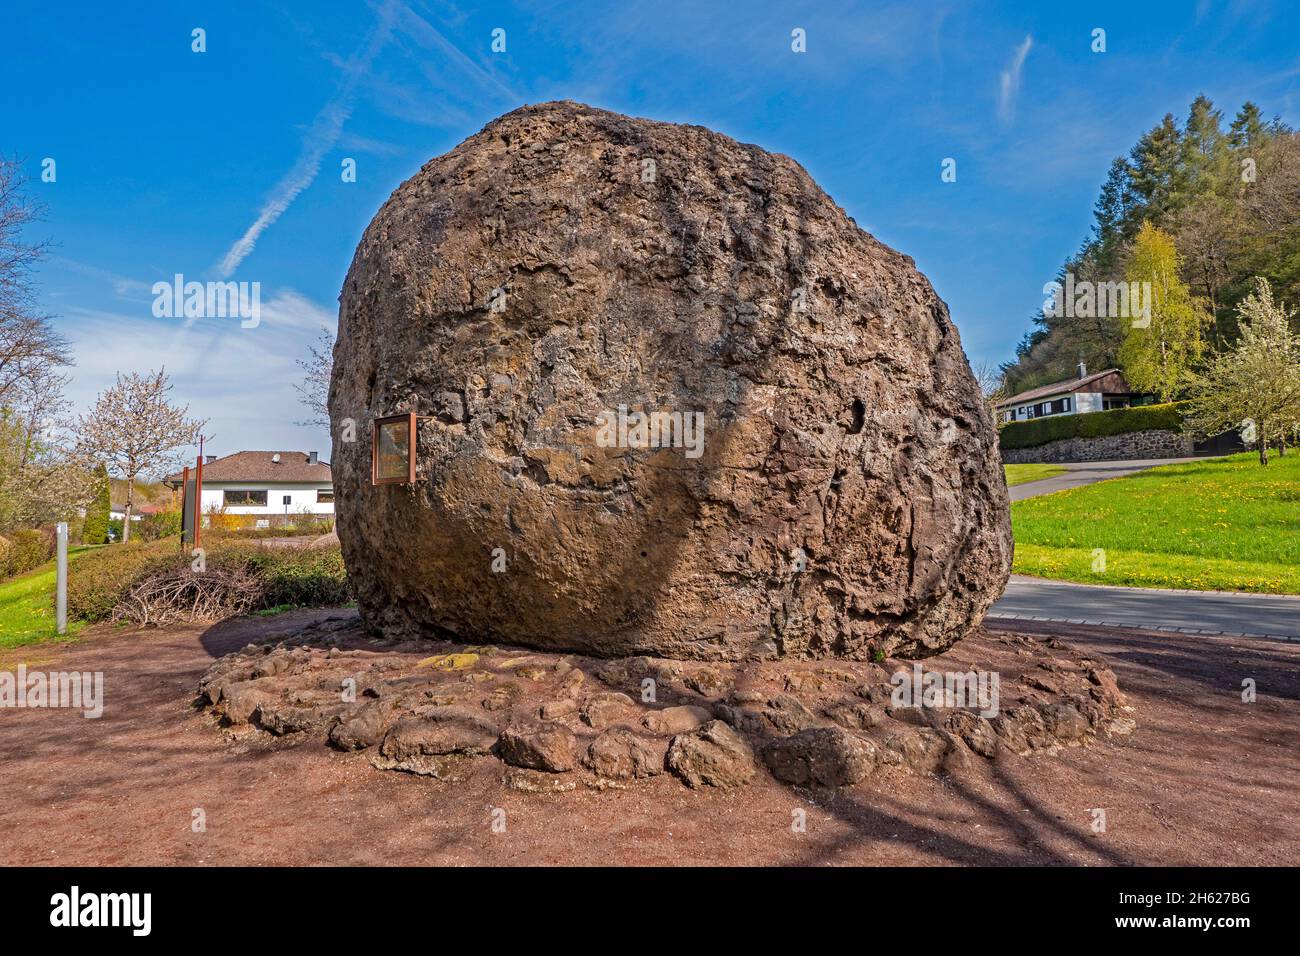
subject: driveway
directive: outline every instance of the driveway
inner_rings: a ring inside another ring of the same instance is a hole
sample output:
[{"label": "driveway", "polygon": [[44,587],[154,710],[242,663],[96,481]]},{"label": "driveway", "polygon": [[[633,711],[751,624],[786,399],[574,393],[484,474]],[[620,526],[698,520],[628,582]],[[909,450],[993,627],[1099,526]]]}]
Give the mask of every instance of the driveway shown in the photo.
[{"label": "driveway", "polygon": [[1208,591],[1190,591],[1086,585],[1013,575],[1002,598],[992,608],[988,617],[1123,627],[1135,627],[1198,634],[1252,635],[1300,641],[1300,597]]},{"label": "driveway", "polygon": [[1049,478],[1014,486],[1009,489],[1011,501],[1016,501],[1090,484],[1108,479],[1122,477],[1158,466],[1200,460],[1196,458],[1169,458],[1163,459],[1061,463],[1067,473]]}]

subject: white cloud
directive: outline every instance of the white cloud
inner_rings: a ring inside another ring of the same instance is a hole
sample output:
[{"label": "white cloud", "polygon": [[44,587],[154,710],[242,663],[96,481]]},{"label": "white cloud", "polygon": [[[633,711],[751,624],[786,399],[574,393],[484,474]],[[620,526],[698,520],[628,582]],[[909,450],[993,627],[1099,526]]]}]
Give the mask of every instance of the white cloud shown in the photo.
[{"label": "white cloud", "polygon": [[323,156],[333,147],[351,108],[338,100],[328,105],[317,117],[304,139],[304,149],[291,169],[275,187],[254,221],[242,236],[232,244],[219,265],[219,273],[224,277],[229,277],[244,259],[254,250],[257,240],[268,227],[278,220],[296,198],[316,178]]},{"label": "white cloud", "polygon": [[[429,22],[400,0],[386,0],[378,7],[378,21],[359,54],[346,62],[327,52],[323,55],[343,72],[344,78],[337,95],[320,110],[305,134],[300,152],[292,167],[273,188],[250,226],[228,249],[216,268],[221,277],[230,277],[251,252],[264,232],[276,222],[318,175],[325,155],[341,142],[349,149],[388,154],[401,151],[396,145],[344,134],[344,126],[350,118],[360,87],[377,92],[376,101],[386,113],[417,124],[464,126],[470,114],[447,103],[450,94],[464,95],[467,76],[481,95],[517,102],[519,97],[493,72],[466,55]],[[414,43],[418,50],[408,50],[422,77],[422,82],[410,87],[372,75],[372,65],[390,41],[403,45],[398,36]],[[437,52],[431,62],[424,52],[429,50]]]},{"label": "white cloud", "polygon": [[344,149],[380,156],[399,156],[407,151],[407,147],[372,138],[345,132],[339,139],[339,146]]},{"label": "white cloud", "polygon": [[309,416],[293,386],[302,376],[295,360],[305,358],[321,327],[333,330],[337,318],[332,311],[291,289],[280,289],[261,305],[261,323],[254,329],[242,329],[237,318],[200,319],[194,322],[154,318],[148,309],[126,313],[74,308],[63,310],[64,332],[71,343],[76,362],[66,394],[78,410],[88,409],[97,395],[112,384],[117,372],[145,371],[165,366],[171,381],[173,402],[189,405],[191,415],[210,420],[205,432],[215,437],[209,452],[222,454],[245,449],[316,450],[328,455],[329,439],[323,429],[299,426],[294,423]]},{"label": "white cloud", "polygon": [[140,298],[149,293],[153,283],[119,275],[104,269],[61,256],[49,256],[50,262],[64,267],[76,272],[108,283],[119,298]]},{"label": "white cloud", "polygon": [[[511,101],[518,100],[517,94],[491,71],[481,66],[464,53],[426,20],[404,5],[399,5],[402,31],[424,49],[434,48],[442,54],[441,61],[458,68],[460,72],[477,82],[486,92],[498,94]],[[443,72],[435,64],[423,59],[418,59],[420,69],[432,83],[437,84],[444,82]]]},{"label": "white cloud", "polygon": [[313,336],[322,328],[334,329],[337,324],[337,313],[316,303],[292,289],[283,289],[261,306],[261,322],[270,328],[291,331],[305,331]]},{"label": "white cloud", "polygon": [[1027,35],[1021,44],[1017,47],[1007,68],[1001,73],[998,102],[998,117],[1005,124],[1010,124],[1014,118],[1015,101],[1021,87],[1021,75],[1026,58],[1032,47],[1032,35]]}]

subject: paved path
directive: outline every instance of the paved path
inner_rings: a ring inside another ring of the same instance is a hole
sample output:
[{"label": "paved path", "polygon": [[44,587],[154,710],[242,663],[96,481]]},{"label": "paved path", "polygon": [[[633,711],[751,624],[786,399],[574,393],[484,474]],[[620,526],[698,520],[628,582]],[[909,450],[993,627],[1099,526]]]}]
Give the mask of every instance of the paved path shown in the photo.
[{"label": "paved path", "polygon": [[1203,591],[1189,591],[1084,585],[1013,575],[1003,597],[995,604],[988,616],[1024,619],[1179,631],[1184,633],[1265,636],[1300,642],[1300,597]]},{"label": "paved path", "polygon": [[1196,458],[1174,458],[1168,459],[1105,461],[1078,463],[1062,463],[1067,473],[1014,486],[1009,489],[1011,500],[1015,501],[1089,484],[1108,479],[1121,477],[1161,465],[1200,460]]}]

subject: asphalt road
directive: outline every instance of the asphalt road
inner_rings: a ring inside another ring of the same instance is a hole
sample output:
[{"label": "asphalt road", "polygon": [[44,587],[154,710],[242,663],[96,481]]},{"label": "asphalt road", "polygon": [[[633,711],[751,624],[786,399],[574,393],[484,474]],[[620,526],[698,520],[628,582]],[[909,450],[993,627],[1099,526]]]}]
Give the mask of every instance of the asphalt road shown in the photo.
[{"label": "asphalt road", "polygon": [[1184,591],[1085,585],[1013,575],[1003,596],[993,607],[988,617],[1051,620],[1085,624],[1136,627],[1206,634],[1268,636],[1300,641],[1300,597],[1216,592]]},{"label": "asphalt road", "polygon": [[1011,500],[1015,501],[1089,484],[1108,479],[1121,477],[1161,465],[1199,460],[1195,458],[1161,459],[1121,461],[1104,461],[1080,463],[1063,463],[1066,473],[1054,477],[1015,486],[1009,489]]}]

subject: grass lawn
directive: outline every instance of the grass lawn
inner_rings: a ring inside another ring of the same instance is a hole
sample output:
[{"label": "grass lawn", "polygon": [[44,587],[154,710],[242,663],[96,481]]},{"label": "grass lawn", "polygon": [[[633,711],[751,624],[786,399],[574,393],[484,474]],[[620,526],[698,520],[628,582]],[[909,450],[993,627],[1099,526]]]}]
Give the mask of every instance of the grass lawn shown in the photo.
[{"label": "grass lawn", "polygon": [[1066,471],[1064,467],[1053,464],[1038,464],[1009,464],[1004,466],[1008,486],[1012,486],[1053,477]]},{"label": "grass lawn", "polygon": [[[69,640],[82,625],[70,619],[66,634],[61,637],[55,633],[54,595],[56,579],[54,561],[0,584],[0,649],[11,648],[48,639]],[[93,547],[89,546],[69,548],[69,563]]]},{"label": "grass lawn", "polygon": [[[1202,590],[1223,590],[1300,594],[1300,454],[1271,459],[1269,466],[1260,466],[1254,453],[1160,467],[1130,476],[1013,503],[1012,519],[1016,542],[1014,572],[1079,582]],[[1095,549],[1104,549],[1104,570],[1094,571]]]}]

